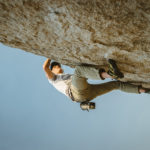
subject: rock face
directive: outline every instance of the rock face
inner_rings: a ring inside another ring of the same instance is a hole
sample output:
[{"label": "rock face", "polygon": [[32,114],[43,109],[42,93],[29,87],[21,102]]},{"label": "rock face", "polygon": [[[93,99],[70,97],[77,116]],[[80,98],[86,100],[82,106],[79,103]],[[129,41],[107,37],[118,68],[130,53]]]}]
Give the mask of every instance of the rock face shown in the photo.
[{"label": "rock face", "polygon": [[45,56],[60,62],[61,63],[73,67],[79,64],[86,64],[107,68],[107,59],[110,58],[115,59],[121,71],[124,73],[125,77],[122,81],[136,82],[137,84],[141,84],[146,87],[150,87],[150,0],[76,0],[5,0],[0,0],[0,42],[6,45],[24,50],[38,55]]}]

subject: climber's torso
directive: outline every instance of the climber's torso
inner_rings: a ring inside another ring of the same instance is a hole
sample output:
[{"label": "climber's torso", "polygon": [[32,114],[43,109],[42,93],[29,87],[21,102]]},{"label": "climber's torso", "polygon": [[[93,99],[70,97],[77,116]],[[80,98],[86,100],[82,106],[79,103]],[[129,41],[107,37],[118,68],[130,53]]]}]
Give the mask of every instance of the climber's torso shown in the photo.
[{"label": "climber's torso", "polygon": [[48,79],[49,83],[50,83],[60,92],[66,95],[67,96],[68,96],[67,92],[66,92],[69,87],[69,83],[70,85],[72,75],[70,74],[61,74],[57,75],[53,75],[55,76],[51,79]]}]

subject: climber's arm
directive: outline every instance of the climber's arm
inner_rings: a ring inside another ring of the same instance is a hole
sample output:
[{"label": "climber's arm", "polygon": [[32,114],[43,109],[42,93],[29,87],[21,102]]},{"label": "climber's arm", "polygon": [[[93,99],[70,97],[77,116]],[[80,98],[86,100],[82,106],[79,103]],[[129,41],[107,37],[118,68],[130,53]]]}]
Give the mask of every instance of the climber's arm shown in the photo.
[{"label": "climber's arm", "polygon": [[48,79],[52,79],[54,77],[54,73],[49,69],[50,63],[50,61],[52,60],[48,59],[44,62],[43,67],[43,69],[45,72]]}]

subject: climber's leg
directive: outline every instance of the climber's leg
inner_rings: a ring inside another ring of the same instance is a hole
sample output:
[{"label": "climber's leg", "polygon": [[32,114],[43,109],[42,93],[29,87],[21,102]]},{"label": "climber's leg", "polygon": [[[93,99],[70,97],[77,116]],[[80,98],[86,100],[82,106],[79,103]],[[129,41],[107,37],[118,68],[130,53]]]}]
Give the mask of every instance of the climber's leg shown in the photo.
[{"label": "climber's leg", "polygon": [[90,92],[91,94],[89,99],[91,100],[97,97],[98,96],[105,94],[114,90],[119,90],[129,93],[133,93],[140,94],[139,90],[139,86],[130,84],[125,82],[116,81],[112,81],[110,82],[109,82],[101,84],[90,84],[89,90],[89,94]]},{"label": "climber's leg", "polygon": [[[87,79],[91,79],[100,80],[104,79],[108,77],[112,77],[106,74],[108,73],[103,73],[106,71],[102,69],[96,69],[92,67],[88,66],[84,66],[84,65],[82,66],[76,66],[74,74],[72,77],[72,85],[79,90],[83,90],[87,88],[88,84]],[[104,78],[100,75],[102,74],[105,78]]]},{"label": "climber's leg", "polygon": [[104,69],[96,69],[92,67],[88,66],[76,66],[75,71],[73,77],[72,75],[71,89],[73,96],[76,100],[77,101],[85,101],[89,94],[89,85],[87,81],[88,78],[93,79],[99,80],[102,79],[102,80],[106,78],[111,78],[111,76],[106,73]]}]

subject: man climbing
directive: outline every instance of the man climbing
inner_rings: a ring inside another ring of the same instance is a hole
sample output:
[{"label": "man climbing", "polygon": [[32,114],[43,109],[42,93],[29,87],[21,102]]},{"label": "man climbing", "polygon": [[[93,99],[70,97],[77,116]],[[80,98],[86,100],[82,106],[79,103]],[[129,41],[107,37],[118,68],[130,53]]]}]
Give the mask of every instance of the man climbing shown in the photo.
[{"label": "man climbing", "polygon": [[65,74],[63,73],[63,69],[61,68],[61,64],[57,62],[53,62],[50,64],[51,60],[47,59],[43,64],[43,68],[45,72],[49,82],[59,91],[66,95],[67,96],[73,100],[71,101],[73,101],[81,103],[80,106],[83,110],[92,109],[95,107],[94,103],[89,102],[98,96],[105,94],[114,90],[119,90],[130,93],[138,93],[136,94],[145,93],[146,89],[136,85],[130,84],[126,82],[115,81],[111,81],[106,83],[98,84],[90,84],[86,81],[89,79],[94,79],[99,80],[99,79],[103,80],[107,78],[114,79],[124,78],[123,77],[123,75],[119,70],[117,66],[115,61],[111,59],[108,60],[109,64],[109,69],[107,73],[104,69],[96,69],[92,67],[83,65],[77,66],[75,67],[75,71],[73,75],[69,74]]}]

